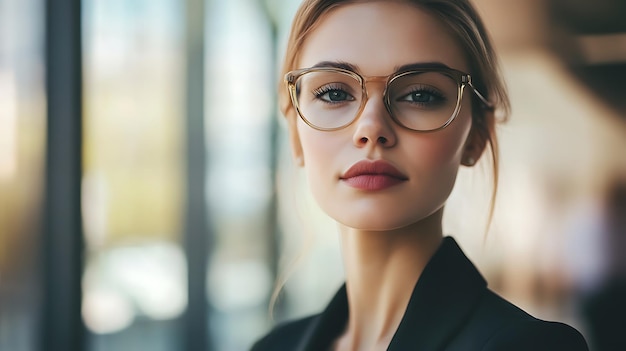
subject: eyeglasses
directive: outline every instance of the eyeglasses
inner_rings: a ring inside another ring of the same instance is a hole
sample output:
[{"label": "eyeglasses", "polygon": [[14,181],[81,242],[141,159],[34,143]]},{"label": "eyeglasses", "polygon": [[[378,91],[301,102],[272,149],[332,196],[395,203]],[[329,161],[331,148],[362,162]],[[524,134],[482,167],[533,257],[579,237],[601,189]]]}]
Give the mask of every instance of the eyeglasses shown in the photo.
[{"label": "eyeglasses", "polygon": [[288,72],[285,77],[292,103],[300,117],[312,128],[323,131],[333,131],[347,127],[359,117],[365,106],[368,99],[366,83],[377,81],[386,82],[383,98],[387,110],[394,121],[401,126],[414,131],[427,132],[443,129],[453,121],[460,111],[463,93],[466,86],[470,88],[484,105],[491,108],[492,104],[473,86],[470,75],[454,69],[441,67],[402,71],[387,77],[365,77],[351,70],[337,67],[314,67]]}]

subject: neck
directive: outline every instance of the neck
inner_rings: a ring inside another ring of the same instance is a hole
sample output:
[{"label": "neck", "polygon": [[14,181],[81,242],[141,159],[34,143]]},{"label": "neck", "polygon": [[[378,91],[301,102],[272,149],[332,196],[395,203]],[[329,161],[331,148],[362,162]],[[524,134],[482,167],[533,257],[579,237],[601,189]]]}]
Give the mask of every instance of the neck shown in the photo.
[{"label": "neck", "polygon": [[402,318],[414,287],[428,261],[440,245],[442,238],[441,220],[442,209],[427,218],[408,227],[387,231],[372,232],[341,227],[341,242],[346,274],[346,282],[349,310],[349,320],[347,328],[338,345],[340,350],[379,349],[386,349]]}]

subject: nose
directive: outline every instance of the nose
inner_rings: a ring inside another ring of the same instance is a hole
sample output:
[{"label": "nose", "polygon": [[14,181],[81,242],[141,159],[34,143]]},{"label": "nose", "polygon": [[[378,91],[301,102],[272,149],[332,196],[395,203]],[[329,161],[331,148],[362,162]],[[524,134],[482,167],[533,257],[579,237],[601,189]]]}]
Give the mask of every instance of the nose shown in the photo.
[{"label": "nose", "polygon": [[363,110],[355,123],[356,127],[353,137],[353,142],[357,147],[374,146],[379,145],[386,148],[394,146],[397,142],[397,138],[395,130],[395,126],[383,101],[383,97],[378,95],[369,97]]}]

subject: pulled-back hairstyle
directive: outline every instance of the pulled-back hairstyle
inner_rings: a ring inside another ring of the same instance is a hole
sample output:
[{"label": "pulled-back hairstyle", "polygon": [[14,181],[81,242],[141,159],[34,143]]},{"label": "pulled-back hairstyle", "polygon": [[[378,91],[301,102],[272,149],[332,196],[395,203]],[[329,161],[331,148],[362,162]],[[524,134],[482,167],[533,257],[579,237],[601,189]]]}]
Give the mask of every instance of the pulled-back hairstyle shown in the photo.
[{"label": "pulled-back hairstyle", "polygon": [[[489,99],[493,107],[486,107],[474,97],[472,105],[472,132],[477,134],[488,146],[491,157],[493,176],[493,189],[489,214],[489,223],[493,214],[498,181],[498,146],[495,132],[496,114],[502,120],[507,118],[510,110],[510,106],[506,89],[500,74],[495,53],[485,27],[477,12],[468,0],[394,0],[412,4],[437,18],[450,29],[452,34],[465,53],[465,58],[468,63],[474,86]],[[304,0],[295,15],[287,45],[282,70],[282,77],[288,72],[302,67],[297,67],[300,52],[309,33],[314,30],[321,17],[333,9],[345,4],[371,1],[373,0]],[[279,94],[280,109],[285,116],[290,119],[289,124],[294,123],[297,115],[291,102],[287,88],[282,85]]]},{"label": "pulled-back hairstyle", "polygon": [[[472,105],[472,132],[477,134],[488,147],[491,157],[493,177],[493,190],[491,196],[489,216],[487,223],[491,222],[493,214],[498,181],[498,146],[495,131],[496,113],[501,121],[507,118],[510,111],[510,106],[506,89],[500,74],[495,53],[483,23],[469,0],[392,0],[412,4],[437,18],[448,27],[465,54],[465,58],[469,66],[473,84],[490,102],[493,107],[487,107],[473,96]],[[281,78],[288,72],[302,67],[297,67],[300,58],[299,54],[309,33],[314,30],[322,17],[333,9],[346,4],[373,1],[377,0],[304,0],[294,17],[283,63]],[[281,84],[279,91],[280,110],[287,119],[290,126],[290,133],[297,133],[295,126],[297,114],[292,104],[287,87]],[[286,281],[286,276],[278,280],[270,301],[270,315],[281,289]]]}]

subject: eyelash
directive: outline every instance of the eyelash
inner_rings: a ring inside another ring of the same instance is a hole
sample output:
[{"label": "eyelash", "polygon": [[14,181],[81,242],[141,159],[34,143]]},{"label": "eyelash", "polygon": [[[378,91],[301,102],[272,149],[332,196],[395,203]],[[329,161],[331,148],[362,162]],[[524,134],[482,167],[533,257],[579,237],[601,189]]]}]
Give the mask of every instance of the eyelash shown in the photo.
[{"label": "eyelash", "polygon": [[[427,87],[419,87],[411,89],[407,94],[402,95],[399,100],[401,100],[408,96],[412,95],[416,93],[425,93],[433,96],[433,97],[437,100],[433,102],[440,103],[446,101],[447,99],[440,91]],[[412,102],[415,103],[419,103],[417,102]]]},{"label": "eyelash", "polygon": [[316,89],[312,91],[313,95],[317,98],[319,98],[325,94],[331,91],[342,91],[348,94],[342,87],[337,84],[333,85],[326,85]]}]

